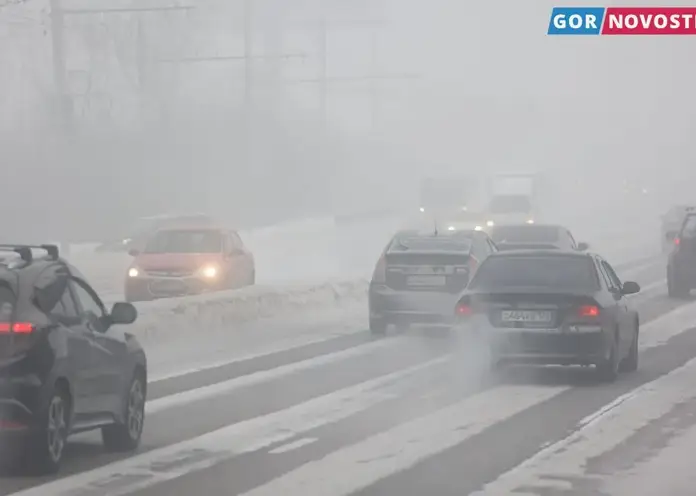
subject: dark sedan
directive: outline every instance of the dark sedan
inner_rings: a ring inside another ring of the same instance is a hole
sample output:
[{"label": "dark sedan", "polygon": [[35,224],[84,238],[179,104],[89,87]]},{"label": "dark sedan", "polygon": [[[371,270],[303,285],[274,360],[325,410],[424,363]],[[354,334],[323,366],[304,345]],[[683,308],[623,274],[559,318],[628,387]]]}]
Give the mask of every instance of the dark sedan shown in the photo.
[{"label": "dark sedan", "polygon": [[527,250],[495,253],[483,263],[459,300],[455,312],[458,317],[458,331],[481,337],[491,353],[492,365],[496,367],[505,364],[578,365],[595,365],[601,380],[614,381],[619,371],[636,371],[638,363],[638,344],[639,322],[638,313],[629,304],[625,296],[639,292],[640,288],[637,283],[628,281],[622,283],[608,262],[598,255],[558,250]]}]

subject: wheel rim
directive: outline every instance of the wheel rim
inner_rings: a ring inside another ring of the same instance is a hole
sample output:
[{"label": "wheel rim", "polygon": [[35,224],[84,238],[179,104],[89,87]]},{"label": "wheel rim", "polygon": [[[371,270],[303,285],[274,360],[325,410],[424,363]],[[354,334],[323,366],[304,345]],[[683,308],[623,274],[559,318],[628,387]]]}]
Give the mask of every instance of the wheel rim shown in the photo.
[{"label": "wheel rim", "polygon": [[142,384],[140,380],[135,380],[132,385],[129,394],[127,416],[127,423],[129,435],[132,439],[137,439],[140,435],[142,431],[144,419],[144,394]]},{"label": "wheel rim", "polygon": [[619,354],[619,347],[617,342],[615,340],[612,350],[610,360],[610,369],[613,374],[617,373],[619,368],[620,363]]},{"label": "wheel rim", "polygon": [[48,451],[52,461],[57,462],[61,459],[64,448],[67,433],[66,410],[64,400],[59,396],[55,396],[51,401],[48,411],[47,428],[47,435]]}]

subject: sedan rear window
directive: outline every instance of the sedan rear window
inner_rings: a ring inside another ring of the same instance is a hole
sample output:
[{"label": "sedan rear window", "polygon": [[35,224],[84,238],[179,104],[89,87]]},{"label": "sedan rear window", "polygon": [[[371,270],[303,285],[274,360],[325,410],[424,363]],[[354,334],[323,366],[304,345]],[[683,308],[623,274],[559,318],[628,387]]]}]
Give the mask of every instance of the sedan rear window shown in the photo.
[{"label": "sedan rear window", "polygon": [[594,264],[589,257],[559,256],[511,256],[509,257],[492,257],[483,262],[470,284],[470,289],[491,290],[510,288],[530,287],[554,290],[596,291],[600,288]]},{"label": "sedan rear window", "polygon": [[390,253],[406,252],[410,251],[427,252],[470,252],[472,241],[470,238],[461,236],[455,237],[451,236],[435,237],[437,236],[427,237],[417,237],[398,237],[394,239],[389,248]]},{"label": "sedan rear window", "polygon": [[542,226],[529,225],[525,226],[502,226],[494,228],[491,234],[491,237],[495,243],[555,243],[559,238],[559,232],[558,228],[551,226]]}]

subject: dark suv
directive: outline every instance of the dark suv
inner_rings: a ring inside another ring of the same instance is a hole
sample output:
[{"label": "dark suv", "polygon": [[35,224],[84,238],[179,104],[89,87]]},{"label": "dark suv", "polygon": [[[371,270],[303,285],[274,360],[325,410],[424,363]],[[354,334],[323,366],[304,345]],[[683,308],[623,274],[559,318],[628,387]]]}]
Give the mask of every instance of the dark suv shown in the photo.
[{"label": "dark suv", "polygon": [[[0,449],[10,446],[9,457],[12,464],[35,473],[53,473],[59,469],[67,437],[71,434],[101,428],[104,446],[111,451],[129,451],[138,447],[142,433],[147,383],[147,369],[145,353],[134,336],[115,324],[132,324],[138,315],[130,303],[116,303],[108,313],[100,298],[77,269],[59,257],[57,246],[0,245]],[[34,257],[36,249],[44,250],[48,256]]]},{"label": "dark suv", "polygon": [[696,212],[689,212],[684,219],[678,232],[673,239],[673,247],[669,255],[667,269],[667,273],[668,293],[670,297],[682,298],[687,297],[692,289],[696,288]]}]

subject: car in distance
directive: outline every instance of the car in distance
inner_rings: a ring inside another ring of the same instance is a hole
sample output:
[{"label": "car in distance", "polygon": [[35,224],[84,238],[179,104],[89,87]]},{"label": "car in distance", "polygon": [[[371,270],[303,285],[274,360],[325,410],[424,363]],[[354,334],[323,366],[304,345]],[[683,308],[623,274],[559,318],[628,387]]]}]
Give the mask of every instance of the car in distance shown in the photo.
[{"label": "car in distance", "polygon": [[582,251],[589,249],[589,244],[576,241],[570,230],[560,225],[542,224],[508,224],[506,225],[498,225],[488,228],[489,235],[500,251],[518,249],[556,249]]},{"label": "car in distance", "polygon": [[[118,324],[132,324],[137,319],[137,310],[130,303],[116,303],[108,313],[98,295],[74,266],[61,259],[56,246],[1,245],[0,251],[19,254],[4,258],[0,265],[0,449],[9,447],[11,464],[38,474],[53,473],[59,470],[68,436],[100,428],[105,447],[112,451],[133,451],[139,446],[144,423],[147,382],[147,365],[145,353],[135,337]],[[46,250],[48,256],[34,257],[34,250]]]},{"label": "car in distance", "polygon": [[157,230],[179,226],[196,227],[212,226],[217,224],[214,218],[206,214],[200,213],[190,213],[186,214],[165,214],[139,218],[131,228],[127,231],[127,235],[119,239],[108,241],[97,246],[96,252],[127,252],[131,250],[142,250],[148,238]]},{"label": "car in distance", "polygon": [[464,289],[480,263],[496,250],[495,246],[483,231],[447,231],[443,232],[410,230],[399,232],[391,239],[377,263],[369,288],[369,319],[371,333],[379,335],[386,333],[388,326],[407,327],[412,325],[427,326],[451,326],[453,322],[452,309],[460,292]]},{"label": "car in distance", "polygon": [[134,260],[127,272],[125,284],[126,300],[130,302],[145,301],[161,298],[189,295],[253,285],[255,281],[255,268],[254,257],[244,244],[237,232],[229,229],[217,227],[178,227],[158,230],[147,242],[143,250],[130,250]]},{"label": "car in distance", "polygon": [[687,214],[682,223],[679,230],[672,241],[673,248],[668,257],[667,270],[667,279],[668,293],[670,297],[681,298],[685,298],[689,296],[691,290],[696,288],[696,211]]},{"label": "car in distance", "polygon": [[662,251],[666,253],[671,251],[674,239],[676,238],[687,215],[691,212],[696,212],[696,207],[685,205],[677,205],[670,208],[661,218],[661,241]]},{"label": "car in distance", "polygon": [[636,371],[638,364],[638,344],[639,322],[637,311],[629,305],[626,296],[640,291],[639,285],[631,281],[622,282],[608,262],[595,254],[556,250],[521,250],[495,253],[483,262],[455,307],[459,332],[480,337],[490,353],[492,366],[496,368],[508,364],[566,365],[594,365],[600,378],[607,381],[614,381],[620,371]]}]

